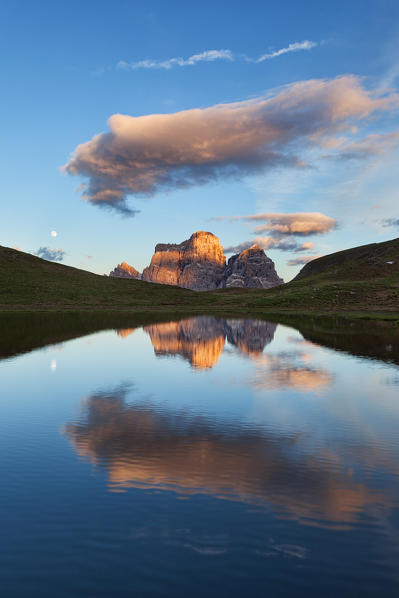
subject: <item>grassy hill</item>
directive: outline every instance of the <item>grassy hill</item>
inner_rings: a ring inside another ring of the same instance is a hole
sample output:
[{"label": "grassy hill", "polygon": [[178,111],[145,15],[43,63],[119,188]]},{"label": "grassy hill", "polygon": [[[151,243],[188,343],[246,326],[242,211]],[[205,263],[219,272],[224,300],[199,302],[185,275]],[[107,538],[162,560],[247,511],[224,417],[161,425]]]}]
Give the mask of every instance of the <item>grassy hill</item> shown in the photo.
[{"label": "grassy hill", "polygon": [[41,259],[35,256],[0,246],[0,310],[88,310],[124,310],[190,313],[223,312],[241,315],[271,311],[276,313],[291,312],[299,313],[332,312],[386,313],[399,318],[399,239],[368,245],[335,253],[315,260],[306,265],[292,282],[269,290],[245,289],[227,289],[200,293],[173,286],[162,285],[129,279],[110,278]]}]

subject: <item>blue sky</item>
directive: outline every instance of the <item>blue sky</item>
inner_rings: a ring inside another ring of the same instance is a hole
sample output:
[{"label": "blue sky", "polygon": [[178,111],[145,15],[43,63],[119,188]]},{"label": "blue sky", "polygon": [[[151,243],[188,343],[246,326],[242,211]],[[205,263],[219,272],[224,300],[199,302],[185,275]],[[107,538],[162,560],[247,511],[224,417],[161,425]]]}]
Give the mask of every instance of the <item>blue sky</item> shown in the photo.
[{"label": "blue sky", "polygon": [[[2,92],[1,197],[0,244],[36,253],[41,248],[64,250],[63,263],[106,274],[123,260],[141,270],[150,260],[156,242],[180,242],[196,230],[210,230],[219,237],[224,247],[235,248],[263,238],[266,252],[275,261],[279,274],[288,280],[299,270],[298,260],[361,244],[398,237],[398,151],[399,112],[396,91],[399,79],[399,6],[396,1],[304,2],[180,2],[84,1],[63,3],[19,1],[3,2],[0,9],[0,36]],[[164,121],[126,118],[107,122],[112,115],[132,117],[178,113]],[[124,180],[118,180],[121,147],[126,148]],[[101,165],[98,151],[89,140],[103,132]],[[118,126],[118,146],[108,137],[112,122]],[[123,186],[124,199],[103,200]],[[320,217],[305,217],[318,212],[335,223],[324,227]],[[188,163],[181,169],[181,154],[193,151]],[[106,181],[99,170],[110,154]],[[344,100],[355,107],[348,117],[342,106]],[[72,154],[79,144],[86,144],[85,155]],[[78,185],[92,185],[84,200]],[[225,133],[239,127],[231,144]],[[121,205],[140,212],[129,216]],[[146,178],[139,186],[137,172],[143,172]],[[275,128],[272,145],[269,136],[271,123]],[[201,108],[199,125],[195,114],[192,110]],[[60,169],[69,162],[69,175]],[[237,115],[230,104],[239,102]],[[340,110],[338,122],[330,120]],[[248,145],[239,148],[248,136]]]}]

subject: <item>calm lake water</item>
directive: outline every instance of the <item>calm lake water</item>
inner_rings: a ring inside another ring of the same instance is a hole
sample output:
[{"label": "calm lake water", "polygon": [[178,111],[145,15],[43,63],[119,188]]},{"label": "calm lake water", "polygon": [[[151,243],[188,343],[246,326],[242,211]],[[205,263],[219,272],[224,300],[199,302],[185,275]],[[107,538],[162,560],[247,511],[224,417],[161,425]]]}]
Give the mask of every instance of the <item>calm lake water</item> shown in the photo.
[{"label": "calm lake water", "polygon": [[197,317],[174,322],[99,332],[0,361],[1,518],[0,557],[1,596],[51,598],[78,596],[109,597],[182,596],[186,597],[285,596],[399,596],[399,367],[387,361],[355,356],[311,343],[295,329],[261,321]]}]

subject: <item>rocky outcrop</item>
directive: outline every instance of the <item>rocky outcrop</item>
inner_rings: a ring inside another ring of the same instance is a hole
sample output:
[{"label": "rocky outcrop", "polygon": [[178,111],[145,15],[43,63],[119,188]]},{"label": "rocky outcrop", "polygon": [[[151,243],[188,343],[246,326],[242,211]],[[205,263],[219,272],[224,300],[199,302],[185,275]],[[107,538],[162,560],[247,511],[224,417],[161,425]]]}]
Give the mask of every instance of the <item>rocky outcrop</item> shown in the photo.
[{"label": "rocky outcrop", "polygon": [[187,240],[179,244],[160,244],[156,245],[154,254],[150,265],[143,272],[142,278],[147,281],[175,285],[199,291],[212,290],[218,288],[223,280],[225,265],[225,258],[222,247],[217,237],[210,232],[198,231]]},{"label": "rocky outcrop", "polygon": [[179,286],[197,291],[203,291],[229,287],[258,288],[270,288],[282,284],[283,280],[277,275],[273,261],[267,257],[260,245],[254,245],[229,259],[227,265],[223,250],[218,238],[210,232],[197,231],[187,240],[179,244],[157,244],[150,265],[144,269],[142,276],[136,269],[123,262],[109,276],[141,279],[150,282]]},{"label": "rocky outcrop", "polygon": [[220,286],[223,288],[233,287],[252,288],[271,288],[279,285],[284,282],[277,274],[274,263],[271,259],[267,257],[263,249],[259,245],[255,244],[254,245],[238,254],[232,256],[228,261],[224,274],[223,280]]},{"label": "rocky outcrop", "polygon": [[120,263],[109,275],[110,277],[129,278],[137,279],[141,279],[141,274],[136,269],[125,262]]}]

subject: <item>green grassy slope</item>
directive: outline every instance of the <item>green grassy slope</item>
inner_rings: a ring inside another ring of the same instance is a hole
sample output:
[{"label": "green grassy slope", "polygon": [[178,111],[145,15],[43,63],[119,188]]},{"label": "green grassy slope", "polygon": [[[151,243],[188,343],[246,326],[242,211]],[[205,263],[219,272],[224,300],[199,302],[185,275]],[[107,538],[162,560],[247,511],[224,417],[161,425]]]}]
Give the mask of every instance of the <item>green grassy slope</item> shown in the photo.
[{"label": "green grassy slope", "polygon": [[315,274],[327,273],[327,277],[336,276],[350,278],[354,275],[357,279],[364,280],[394,274],[399,275],[399,238],[385,242],[369,244],[341,251],[315,259],[304,266],[294,280],[297,281]]},{"label": "green grassy slope", "polygon": [[199,293],[173,286],[153,284],[135,280],[110,278],[44,260],[28,254],[0,246],[0,309],[33,309],[45,310],[50,309],[147,310],[194,313],[213,312],[222,312],[239,314],[258,313],[265,311],[282,312],[291,311],[299,313],[312,312],[384,312],[399,315],[399,239],[355,248],[320,258],[306,265],[295,279],[289,283],[269,290],[245,289],[225,289],[211,292]]},{"label": "green grassy slope", "polygon": [[123,279],[100,276],[86,271],[47,261],[29,254],[0,246],[0,308],[14,306],[46,308],[50,307],[79,308],[91,307],[96,308],[130,307],[141,306],[145,307],[175,305],[190,305],[197,294],[192,291],[173,286],[153,284],[131,279]]}]

